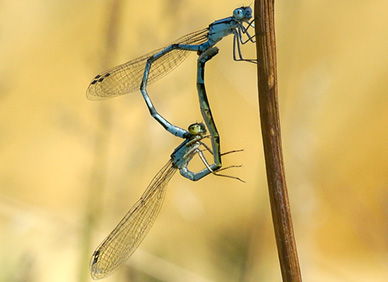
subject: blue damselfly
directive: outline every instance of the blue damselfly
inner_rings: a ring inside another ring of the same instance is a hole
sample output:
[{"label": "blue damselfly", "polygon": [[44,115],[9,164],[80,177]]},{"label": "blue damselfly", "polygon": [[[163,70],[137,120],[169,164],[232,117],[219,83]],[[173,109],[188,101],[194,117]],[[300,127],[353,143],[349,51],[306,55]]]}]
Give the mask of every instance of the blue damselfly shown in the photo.
[{"label": "blue damselfly", "polygon": [[[160,79],[166,75],[182,62],[191,52],[196,52],[201,53],[209,49],[226,36],[233,34],[233,58],[237,61],[244,61],[257,63],[256,59],[244,59],[241,52],[241,45],[250,42],[255,42],[254,37],[248,33],[249,28],[253,27],[252,10],[250,7],[241,7],[234,10],[232,16],[213,22],[206,28],[189,34],[182,37],[166,47],[161,48],[136,59],[130,61],[98,74],[92,81],[87,90],[87,97],[91,100],[99,100],[109,98],[126,94],[140,89],[144,99],[151,114],[166,130],[173,134],[182,138],[186,138],[190,135],[186,130],[172,124],[159,114],[153,104],[146,90],[146,86]],[[246,35],[246,39],[242,38]]]},{"label": "blue damselfly", "polygon": [[[142,241],[154,222],[161,208],[165,195],[167,184],[175,173],[178,168],[181,174],[188,178],[195,178],[199,179],[210,173],[209,166],[202,151],[208,148],[201,140],[205,137],[206,131],[205,125],[201,123],[196,123],[189,126],[188,132],[192,135],[175,149],[166,165],[161,169],[151,182],[141,197],[129,211],[121,221],[100,245],[93,254],[90,263],[90,268],[92,279],[100,279],[105,277],[110,274],[128,259]],[[190,161],[197,154],[205,165],[204,169],[197,173],[191,172],[187,167]],[[203,150],[199,148],[205,146]]]}]

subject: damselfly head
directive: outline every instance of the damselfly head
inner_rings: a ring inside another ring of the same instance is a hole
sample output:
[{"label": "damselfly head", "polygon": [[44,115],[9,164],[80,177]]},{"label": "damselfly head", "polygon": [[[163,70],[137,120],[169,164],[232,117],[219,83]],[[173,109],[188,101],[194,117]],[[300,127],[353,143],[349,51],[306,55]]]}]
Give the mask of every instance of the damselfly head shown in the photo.
[{"label": "damselfly head", "polygon": [[242,7],[235,9],[233,12],[233,16],[236,20],[241,21],[247,21],[252,18],[252,9],[249,7]]},{"label": "damselfly head", "polygon": [[189,133],[193,135],[202,135],[206,134],[207,131],[205,125],[202,123],[193,123],[195,124],[191,124],[188,128]]}]

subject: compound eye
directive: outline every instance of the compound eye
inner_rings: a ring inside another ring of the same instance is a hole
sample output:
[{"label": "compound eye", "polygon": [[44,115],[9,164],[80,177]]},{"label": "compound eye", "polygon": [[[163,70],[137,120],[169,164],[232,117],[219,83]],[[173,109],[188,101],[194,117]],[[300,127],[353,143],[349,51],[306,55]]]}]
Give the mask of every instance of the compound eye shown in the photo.
[{"label": "compound eye", "polygon": [[195,135],[199,134],[201,130],[200,126],[198,125],[200,124],[193,124],[189,126],[188,131],[191,133],[189,134]]},{"label": "compound eye", "polygon": [[233,15],[236,19],[240,20],[244,18],[244,13],[242,8],[237,8],[239,9],[235,9],[233,13]]},{"label": "compound eye", "polygon": [[191,124],[188,128],[189,133],[193,135],[201,135],[206,134],[206,128],[204,124],[202,123],[193,123],[195,124]]}]

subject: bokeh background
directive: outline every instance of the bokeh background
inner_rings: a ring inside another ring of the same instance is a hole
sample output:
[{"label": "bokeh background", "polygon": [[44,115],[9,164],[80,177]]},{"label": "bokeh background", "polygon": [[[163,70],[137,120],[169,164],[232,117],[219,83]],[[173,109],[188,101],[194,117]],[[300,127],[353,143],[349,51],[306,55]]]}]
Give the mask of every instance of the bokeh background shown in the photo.
[{"label": "bokeh background", "polygon": [[[138,199],[152,178],[167,161],[172,151],[181,141],[169,134],[150,117],[139,92],[100,102],[88,101],[85,96],[87,86],[98,72],[163,46],[187,33],[205,27],[214,20],[226,17],[242,3],[234,1],[159,1],[155,0],[133,1],[68,1],[0,1],[0,281],[91,281],[88,271],[89,258],[96,247]],[[388,281],[388,128],[388,1],[311,1],[276,1],[276,19],[280,109],[286,174],[303,281]],[[268,198],[257,102],[256,66],[232,61],[232,40],[231,36],[219,43],[220,53],[207,65],[206,82],[210,102],[221,137],[223,151],[243,148],[244,152],[225,156],[224,165],[243,164],[242,168],[231,169],[226,173],[243,178],[246,183],[210,175],[197,183],[191,182],[176,174],[169,185],[165,202],[159,217],[147,237],[128,263],[104,281],[281,281]],[[158,110],[170,121],[182,127],[201,121],[195,85],[196,57],[193,53],[176,71],[149,87],[149,92]],[[254,56],[255,45],[245,45],[243,53]]]}]

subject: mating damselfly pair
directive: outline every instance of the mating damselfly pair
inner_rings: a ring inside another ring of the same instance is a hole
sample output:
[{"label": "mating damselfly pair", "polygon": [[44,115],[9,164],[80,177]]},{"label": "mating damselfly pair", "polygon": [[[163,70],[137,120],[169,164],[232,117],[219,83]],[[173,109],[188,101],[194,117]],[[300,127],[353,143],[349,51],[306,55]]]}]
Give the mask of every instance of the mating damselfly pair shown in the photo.
[{"label": "mating damselfly pair", "polygon": [[[139,245],[151,227],[159,212],[164,198],[167,184],[178,168],[181,175],[191,180],[196,181],[209,174],[221,175],[217,173],[222,169],[220,139],[209,105],[204,84],[204,73],[205,63],[218,53],[218,48],[213,46],[227,35],[233,35],[233,60],[257,63],[256,59],[244,59],[241,50],[241,45],[250,42],[255,42],[254,37],[247,31],[253,26],[252,11],[251,7],[241,7],[234,10],[232,16],[212,23],[205,29],[191,33],[177,40],[172,44],[160,49],[101,73],[92,80],[87,91],[87,97],[92,100],[98,100],[123,95],[140,89],[147,106],[151,114],[166,130],[174,135],[185,139],[173,152],[168,162],[153,179],[140,199],[94,252],[91,259],[90,266],[92,278],[97,279],[103,278],[111,273],[127,260]],[[197,69],[197,87],[201,111],[205,124],[199,123],[194,123],[186,130],[170,123],[157,112],[146,90],[147,84],[153,83],[167,74],[184,60],[192,51],[199,54]],[[188,165],[192,159],[197,154],[205,166],[200,172],[193,172],[188,169]],[[209,164],[203,153],[204,149],[213,155],[213,163]],[[205,138],[210,138],[211,148],[201,140]],[[210,135],[205,135],[208,129]]]}]

